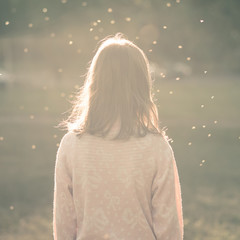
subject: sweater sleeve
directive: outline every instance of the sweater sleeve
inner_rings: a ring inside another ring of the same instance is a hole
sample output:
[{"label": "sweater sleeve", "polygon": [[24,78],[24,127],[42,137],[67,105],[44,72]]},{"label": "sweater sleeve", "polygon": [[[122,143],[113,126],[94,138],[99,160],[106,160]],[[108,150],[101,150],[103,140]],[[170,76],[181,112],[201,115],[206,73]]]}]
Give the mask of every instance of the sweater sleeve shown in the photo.
[{"label": "sweater sleeve", "polygon": [[162,145],[158,148],[157,163],[157,172],[153,181],[152,190],[152,206],[153,228],[156,238],[156,240],[182,240],[184,231],[183,222],[182,206],[181,189],[180,185],[178,172],[176,163],[173,151],[170,145],[166,139],[165,139]]},{"label": "sweater sleeve", "polygon": [[57,152],[56,159],[55,167],[54,186],[54,192],[53,215],[53,232],[54,240],[72,240],[76,239],[76,216],[73,198],[72,181],[69,160],[67,156],[67,151],[69,151],[69,147],[71,143],[70,144],[69,134],[67,133],[62,138]]}]

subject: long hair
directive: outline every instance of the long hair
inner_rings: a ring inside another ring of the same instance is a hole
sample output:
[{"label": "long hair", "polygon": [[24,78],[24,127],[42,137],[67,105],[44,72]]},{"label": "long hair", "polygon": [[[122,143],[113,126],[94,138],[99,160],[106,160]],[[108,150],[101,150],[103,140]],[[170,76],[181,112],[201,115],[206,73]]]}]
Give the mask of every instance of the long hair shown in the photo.
[{"label": "long hair", "polygon": [[157,107],[153,101],[152,86],[152,81],[150,72],[148,59],[142,50],[132,42],[126,39],[121,32],[116,34],[108,36],[99,42],[99,46],[93,58],[90,62],[83,86],[79,90],[76,95],[76,99],[71,101],[72,107],[71,113],[67,119],[60,122],[59,126],[67,128],[67,130],[77,133],[77,136],[81,136],[84,132],[94,135],[104,137],[108,134],[112,127],[117,122],[122,124],[117,136],[111,140],[124,139],[129,139],[130,136],[141,137],[145,136],[149,132],[157,134],[165,135],[165,130],[161,129],[159,120]]}]

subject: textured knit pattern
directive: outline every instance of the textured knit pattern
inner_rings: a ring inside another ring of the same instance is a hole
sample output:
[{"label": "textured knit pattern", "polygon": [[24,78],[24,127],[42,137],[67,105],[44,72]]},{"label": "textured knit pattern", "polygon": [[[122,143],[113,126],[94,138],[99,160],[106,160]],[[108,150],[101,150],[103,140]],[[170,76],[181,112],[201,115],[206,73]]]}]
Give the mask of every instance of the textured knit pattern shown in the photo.
[{"label": "textured knit pattern", "polygon": [[85,133],[80,139],[72,132],[68,132],[62,138],[57,152],[55,168],[53,215],[53,234],[55,240],[100,240],[104,239],[117,240],[183,240],[183,224],[181,191],[177,167],[172,149],[166,138],[159,135],[149,134],[142,138],[132,138],[125,142],[115,142]]}]

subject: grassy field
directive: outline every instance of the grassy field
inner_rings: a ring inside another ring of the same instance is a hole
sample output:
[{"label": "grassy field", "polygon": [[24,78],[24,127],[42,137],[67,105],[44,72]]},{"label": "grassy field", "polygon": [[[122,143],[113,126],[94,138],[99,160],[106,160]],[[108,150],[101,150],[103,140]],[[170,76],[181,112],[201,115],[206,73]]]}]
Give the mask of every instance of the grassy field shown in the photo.
[{"label": "grassy field", "polygon": [[[159,108],[159,116],[162,122],[162,127],[167,126],[167,134],[173,140],[172,145],[179,170],[180,179],[182,187],[183,207],[186,240],[240,240],[240,193],[239,189],[240,183],[240,121],[240,94],[240,80],[236,77],[199,76],[177,81],[173,79],[166,79],[156,80],[154,84],[155,101]],[[0,90],[0,182],[0,239],[7,240],[41,240],[52,239],[52,212],[53,190],[53,176],[56,152],[61,138],[64,133],[55,128],[59,120],[65,116],[60,113],[66,112],[71,106],[66,99],[71,99],[70,95],[76,91],[74,87],[59,86],[55,88],[47,86],[35,87],[20,85]]]}]

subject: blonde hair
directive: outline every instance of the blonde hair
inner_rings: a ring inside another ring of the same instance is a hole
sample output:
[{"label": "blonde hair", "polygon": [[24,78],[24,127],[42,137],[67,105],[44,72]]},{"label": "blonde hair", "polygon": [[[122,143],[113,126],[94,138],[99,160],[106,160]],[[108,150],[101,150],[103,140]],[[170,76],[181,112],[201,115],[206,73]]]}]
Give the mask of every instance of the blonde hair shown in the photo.
[{"label": "blonde hair", "polygon": [[73,131],[79,136],[86,132],[90,134],[105,137],[116,121],[120,120],[121,126],[119,134],[111,140],[126,139],[133,135],[137,137],[143,137],[149,132],[157,134],[165,135],[165,131],[159,127],[160,123],[158,117],[158,110],[152,99],[153,95],[151,92],[152,88],[152,81],[149,68],[149,63],[147,58],[143,51],[132,42],[126,39],[121,32],[116,34],[108,36],[99,42],[99,46],[92,60],[90,61],[84,84],[76,95],[76,100],[71,101],[72,105],[71,115],[66,120],[61,121],[59,126],[67,128],[68,131]]}]

